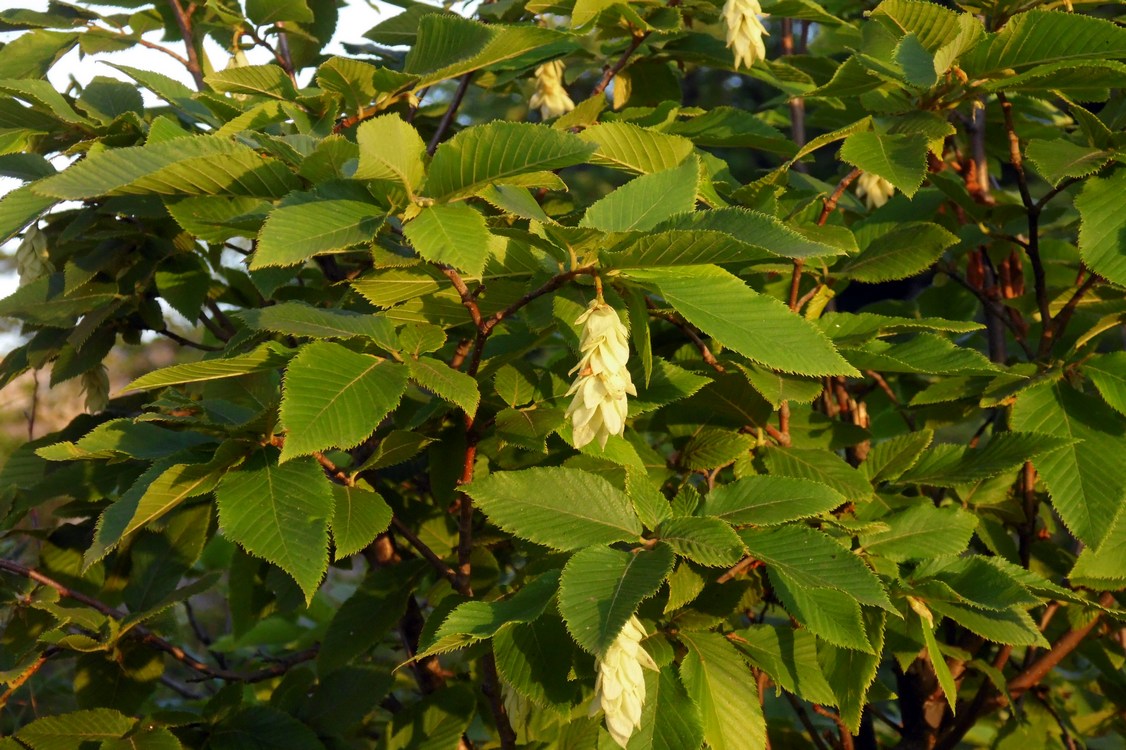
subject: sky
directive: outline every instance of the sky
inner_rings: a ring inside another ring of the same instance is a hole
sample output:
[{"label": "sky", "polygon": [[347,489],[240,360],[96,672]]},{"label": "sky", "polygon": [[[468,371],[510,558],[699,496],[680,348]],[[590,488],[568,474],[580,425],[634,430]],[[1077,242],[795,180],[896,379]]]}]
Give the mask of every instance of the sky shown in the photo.
[{"label": "sky", "polygon": [[[191,77],[182,65],[163,53],[138,46],[122,52],[99,54],[80,58],[78,48],[72,50],[57,63],[48,74],[48,80],[59,90],[65,89],[73,79],[83,86],[98,75],[133,82],[127,76],[103,62],[109,62],[159,72],[194,88]],[[361,42],[363,33],[381,21],[402,12],[402,8],[376,0],[349,0],[341,10],[337,35],[325,50],[330,54],[345,54],[341,41]],[[205,51],[214,69],[224,69],[229,58],[229,52],[209,38],[205,44]],[[47,10],[48,0],[0,0],[0,6],[26,8],[41,11]],[[0,273],[0,299],[10,294],[19,286],[14,274]],[[266,50],[254,49],[246,53],[252,64],[268,63],[273,58]],[[19,180],[0,176],[0,197],[21,184]],[[95,8],[99,13],[135,12],[128,9],[100,5]],[[146,104],[155,104],[160,101],[150,93],[142,89]],[[3,246],[3,252],[14,253],[18,240],[13,240]],[[161,32],[157,31],[144,36],[148,41],[161,42]],[[8,42],[21,32],[0,33],[0,41]],[[182,42],[172,42],[167,45],[182,54]],[[300,84],[307,85],[308,81],[299,80]],[[6,347],[0,345],[0,353]]]}]

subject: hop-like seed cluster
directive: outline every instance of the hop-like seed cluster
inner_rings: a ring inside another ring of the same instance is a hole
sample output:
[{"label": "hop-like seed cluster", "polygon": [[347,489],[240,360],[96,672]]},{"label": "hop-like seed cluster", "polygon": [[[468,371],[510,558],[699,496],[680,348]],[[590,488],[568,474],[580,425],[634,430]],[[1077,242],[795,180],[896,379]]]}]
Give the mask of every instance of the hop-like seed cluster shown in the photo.
[{"label": "hop-like seed cluster", "polygon": [[736,67],[751,67],[755,62],[766,58],[766,50],[763,36],[770,36],[761,21],[762,11],[759,0],[727,0],[723,9],[723,18],[726,28],[726,43],[728,47],[733,48]]},{"label": "hop-like seed cluster", "polygon": [[104,365],[98,365],[83,374],[81,382],[85,398],[86,411],[92,414],[104,410],[109,403],[110,385],[107,369]]},{"label": "hop-like seed cluster", "polygon": [[42,277],[50,275],[53,270],[48,257],[47,236],[33,224],[25,233],[21,242],[16,251],[16,263],[20,287]]},{"label": "hop-like seed cluster", "polygon": [[573,422],[573,437],[575,448],[581,448],[597,438],[603,449],[610,435],[623,435],[627,413],[627,394],[637,396],[627,365],[629,354],[628,333],[614,309],[597,298],[575,322],[583,326],[580,338],[581,360],[568,374],[579,373],[566,395],[574,397],[566,412]]},{"label": "hop-like seed cluster", "polygon": [[541,117],[545,120],[559,116],[573,110],[575,105],[563,85],[563,73],[565,66],[561,60],[553,60],[537,67],[535,71],[536,90],[528,102],[532,108],[539,108]]},{"label": "hop-like seed cluster", "polygon": [[895,191],[894,185],[884,178],[869,172],[864,172],[857,179],[856,195],[863,200],[869,209],[878,208],[886,204]]},{"label": "hop-like seed cluster", "polygon": [[630,738],[639,726],[646,695],[643,668],[658,670],[657,665],[640,644],[646,634],[639,620],[634,615],[628,622],[598,664],[598,672],[595,694],[590,711],[592,717],[601,709],[605,715],[606,726],[611,736],[619,746],[625,748]]}]

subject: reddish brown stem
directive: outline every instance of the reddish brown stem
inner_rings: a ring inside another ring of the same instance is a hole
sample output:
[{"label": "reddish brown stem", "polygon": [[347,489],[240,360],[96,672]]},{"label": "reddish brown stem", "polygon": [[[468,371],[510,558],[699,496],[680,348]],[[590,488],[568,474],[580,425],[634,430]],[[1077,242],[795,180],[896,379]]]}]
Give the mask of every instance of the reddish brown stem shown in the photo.
[{"label": "reddish brown stem", "polygon": [[190,17],[186,14],[179,0],[167,0],[172,11],[186,47],[187,59],[185,63],[187,69],[194,81],[198,90],[203,90],[205,86],[203,74],[195,41]]}]

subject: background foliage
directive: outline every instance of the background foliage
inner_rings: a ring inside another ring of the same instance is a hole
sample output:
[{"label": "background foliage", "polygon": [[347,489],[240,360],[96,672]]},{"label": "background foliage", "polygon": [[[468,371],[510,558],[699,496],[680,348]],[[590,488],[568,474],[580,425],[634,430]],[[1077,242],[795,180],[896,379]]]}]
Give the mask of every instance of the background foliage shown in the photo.
[{"label": "background foliage", "polygon": [[[769,58],[736,72],[714,1],[502,0],[477,7],[474,19],[404,0],[404,12],[349,40],[347,57],[321,53],[338,25],[334,0],[163,2],[90,2],[0,11],[0,29],[22,31],[0,50],[0,172],[24,183],[0,200],[0,238],[13,240],[22,286],[0,308],[23,326],[20,342],[0,363],[0,383],[48,367],[52,383],[81,380],[91,412],[16,448],[0,472],[1,748],[601,748],[613,745],[598,716],[588,717],[597,661],[636,612],[658,671],[647,672],[645,714],[629,748],[1120,747],[1126,691],[1120,600],[1126,576],[1126,355],[1123,351],[1126,273],[1126,35],[1115,3],[766,0]],[[563,410],[578,339],[574,321],[595,295],[595,280],[630,327],[634,397],[625,436],[574,450]],[[139,45],[186,66],[196,88],[140,67],[58,91],[44,77],[64,53],[104,54]],[[106,356],[155,346],[157,336],[183,347],[176,362],[107,395]],[[575,110],[544,124],[528,106],[539,64],[562,57]],[[895,196],[872,208],[851,192],[862,173],[890,181]],[[205,37],[232,51],[232,66],[206,57]],[[267,50],[270,63],[247,66],[243,49]]]}]

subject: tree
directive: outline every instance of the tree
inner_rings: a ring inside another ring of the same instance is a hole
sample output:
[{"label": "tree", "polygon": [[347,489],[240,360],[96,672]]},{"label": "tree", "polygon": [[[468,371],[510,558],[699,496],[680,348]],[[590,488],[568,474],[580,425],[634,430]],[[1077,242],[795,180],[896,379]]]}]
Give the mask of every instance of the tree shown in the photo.
[{"label": "tree", "polygon": [[[81,378],[90,412],[16,448],[0,471],[2,748],[685,748],[1066,747],[1122,734],[1126,428],[1124,151],[1126,31],[1098,3],[885,1],[867,10],[842,0],[633,3],[483,3],[472,18],[413,2],[334,56],[322,52],[338,26],[334,0],[121,2],[122,14],[93,1],[0,11],[3,28],[21,31],[0,50],[0,172],[24,183],[0,199],[0,240],[11,240],[22,284],[0,307],[23,332],[0,366],[0,383],[48,367],[54,384]],[[137,66],[59,92],[44,77],[73,47],[90,56],[140,46],[185,66],[196,88]],[[166,339],[180,347],[178,359],[110,393],[102,363],[111,351],[145,350]],[[204,53],[206,38],[232,52],[223,70]]]}]

